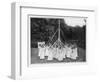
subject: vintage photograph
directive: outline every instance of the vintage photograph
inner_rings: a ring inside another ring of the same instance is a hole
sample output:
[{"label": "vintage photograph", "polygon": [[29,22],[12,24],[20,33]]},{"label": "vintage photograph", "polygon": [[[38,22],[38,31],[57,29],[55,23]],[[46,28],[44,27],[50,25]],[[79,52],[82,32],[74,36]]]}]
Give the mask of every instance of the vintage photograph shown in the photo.
[{"label": "vintage photograph", "polygon": [[63,63],[80,62],[86,62],[86,30],[87,24],[86,26],[87,19],[86,17],[82,17],[68,16],[67,18],[67,16],[62,18],[56,17],[57,18],[49,17],[30,17],[30,42],[31,60],[31,64],[35,64],[50,63],[59,63],[63,62]]}]

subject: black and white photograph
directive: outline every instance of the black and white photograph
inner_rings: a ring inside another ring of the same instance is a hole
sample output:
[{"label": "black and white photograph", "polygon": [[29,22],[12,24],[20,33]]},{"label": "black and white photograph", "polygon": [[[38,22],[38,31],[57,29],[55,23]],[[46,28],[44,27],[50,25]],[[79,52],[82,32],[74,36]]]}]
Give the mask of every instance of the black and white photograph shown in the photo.
[{"label": "black and white photograph", "polygon": [[96,26],[96,16],[95,16],[97,12],[95,8],[85,7],[75,6],[77,7],[65,5],[62,4],[61,6],[56,4],[55,5],[51,5],[47,4],[48,5],[42,4],[44,5],[37,4],[39,5],[34,5],[34,3],[14,3],[12,4],[11,13],[11,76],[13,79],[20,80],[25,79],[23,80],[37,79],[54,78],[65,77],[65,81],[67,76],[73,76],[73,75],[77,76],[81,76],[94,74],[95,75],[97,71],[97,61],[99,57],[97,52],[95,51],[98,50],[95,45],[98,44],[95,40],[96,40],[97,29]]},{"label": "black and white photograph", "polygon": [[30,35],[31,55],[31,64],[46,63],[58,63],[63,62],[67,63],[72,62],[86,62],[86,24],[87,18],[83,17],[77,17],[71,16],[73,17],[68,16],[70,17],[59,18],[55,18],[39,17],[31,17],[30,20]]}]

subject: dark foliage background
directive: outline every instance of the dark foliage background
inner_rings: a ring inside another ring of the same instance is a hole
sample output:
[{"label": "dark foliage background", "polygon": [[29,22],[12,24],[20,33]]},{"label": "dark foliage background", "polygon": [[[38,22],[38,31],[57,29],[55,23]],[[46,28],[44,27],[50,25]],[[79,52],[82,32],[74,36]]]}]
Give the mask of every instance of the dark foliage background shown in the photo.
[{"label": "dark foliage background", "polygon": [[[69,26],[65,23],[64,19],[45,18],[32,18],[30,19],[31,23],[30,21],[31,29],[31,47],[33,48],[37,48],[37,42],[44,41],[47,43],[49,39],[50,41],[50,36],[51,38],[57,29],[58,27],[58,20],[60,20],[61,35],[61,38],[64,43],[72,43],[70,44],[76,43],[78,47],[79,46],[81,48],[86,49],[86,25],[85,25],[82,27],[78,26],[72,27],[73,26]],[[56,39],[58,37],[57,34],[56,37],[53,38]]]}]

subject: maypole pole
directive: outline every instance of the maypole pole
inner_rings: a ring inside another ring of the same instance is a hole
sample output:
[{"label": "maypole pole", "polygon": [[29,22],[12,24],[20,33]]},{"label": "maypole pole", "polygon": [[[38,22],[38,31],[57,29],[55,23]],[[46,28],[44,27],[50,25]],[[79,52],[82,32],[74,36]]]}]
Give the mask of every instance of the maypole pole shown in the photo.
[{"label": "maypole pole", "polygon": [[58,39],[60,42],[60,18],[58,21],[58,26],[59,24],[58,29]]}]

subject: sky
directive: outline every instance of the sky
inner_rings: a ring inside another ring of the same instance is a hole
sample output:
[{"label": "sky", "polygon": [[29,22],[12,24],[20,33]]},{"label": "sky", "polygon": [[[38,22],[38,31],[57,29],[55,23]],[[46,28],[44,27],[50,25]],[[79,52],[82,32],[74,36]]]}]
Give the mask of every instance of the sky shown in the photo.
[{"label": "sky", "polygon": [[64,19],[67,25],[73,26],[77,26],[77,25],[82,27],[82,26],[86,24],[87,23],[83,20],[86,20],[86,18],[72,17],[74,18],[70,17],[68,17]]}]

